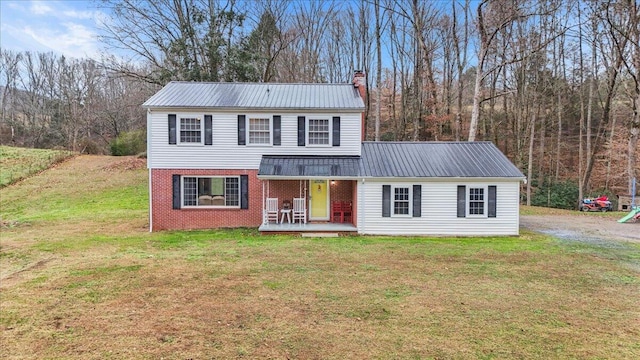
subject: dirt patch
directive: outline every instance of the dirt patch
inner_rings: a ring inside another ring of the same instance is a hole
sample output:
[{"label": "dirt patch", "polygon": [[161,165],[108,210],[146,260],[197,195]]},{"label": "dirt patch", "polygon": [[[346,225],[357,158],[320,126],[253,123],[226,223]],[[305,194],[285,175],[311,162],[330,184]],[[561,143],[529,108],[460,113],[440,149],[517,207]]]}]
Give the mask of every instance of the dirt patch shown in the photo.
[{"label": "dirt patch", "polygon": [[[521,226],[527,229],[544,233],[566,240],[596,242],[625,241],[640,243],[640,223],[626,222],[628,223],[618,223],[617,218],[597,216],[599,214],[588,214],[576,213],[575,215],[571,214],[537,215],[522,215],[520,218]],[[621,212],[619,218],[621,218],[625,215]]]},{"label": "dirt patch", "polygon": [[112,163],[102,168],[102,170],[112,171],[113,170],[136,170],[140,169],[145,168],[146,164],[146,159],[142,158],[133,158],[129,157],[117,162]]}]

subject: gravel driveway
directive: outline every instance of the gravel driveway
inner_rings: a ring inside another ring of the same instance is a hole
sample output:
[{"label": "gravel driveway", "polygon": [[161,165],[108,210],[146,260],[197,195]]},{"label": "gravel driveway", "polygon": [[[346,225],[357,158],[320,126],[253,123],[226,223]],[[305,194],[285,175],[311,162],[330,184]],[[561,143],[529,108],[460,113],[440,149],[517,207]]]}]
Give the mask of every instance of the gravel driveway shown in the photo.
[{"label": "gravel driveway", "polygon": [[545,233],[566,240],[593,242],[624,241],[640,243],[640,222],[617,223],[617,219],[622,218],[626,213],[619,213],[620,216],[615,218],[599,216],[595,214],[583,213],[576,212],[575,214],[567,215],[521,215],[520,220],[521,227],[534,231]]}]

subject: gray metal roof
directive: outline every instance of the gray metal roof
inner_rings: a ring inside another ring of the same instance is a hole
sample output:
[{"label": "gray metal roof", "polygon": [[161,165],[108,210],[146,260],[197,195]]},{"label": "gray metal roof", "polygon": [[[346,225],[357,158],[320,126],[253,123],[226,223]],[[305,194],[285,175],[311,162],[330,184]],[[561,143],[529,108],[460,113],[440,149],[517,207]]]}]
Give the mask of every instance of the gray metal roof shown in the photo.
[{"label": "gray metal roof", "polygon": [[310,177],[355,178],[358,176],[360,158],[356,156],[269,156],[265,155],[262,158],[257,176],[264,177],[308,178]]},{"label": "gray metal roof", "polygon": [[272,83],[218,83],[196,82],[170,82],[142,105],[148,108],[171,107],[213,108],[276,109],[350,109],[360,111],[364,110],[364,103],[357,90],[352,84],[294,84]]},{"label": "gray metal roof", "polygon": [[459,177],[524,178],[524,176],[516,166],[491,142],[363,142],[362,147],[362,157],[360,163],[360,176],[365,177]]},{"label": "gray metal roof", "polygon": [[357,178],[362,177],[385,178],[397,177],[414,178],[432,178],[436,177],[453,178],[507,178],[524,179],[522,172],[491,142],[363,142],[361,156],[308,156],[264,155],[260,164],[258,176],[262,178]]}]

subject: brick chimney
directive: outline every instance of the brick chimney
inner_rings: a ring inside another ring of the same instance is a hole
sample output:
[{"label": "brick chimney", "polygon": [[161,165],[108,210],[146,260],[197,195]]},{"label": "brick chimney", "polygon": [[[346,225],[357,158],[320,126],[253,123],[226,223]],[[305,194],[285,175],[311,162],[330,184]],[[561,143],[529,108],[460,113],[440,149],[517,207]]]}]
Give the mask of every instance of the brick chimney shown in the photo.
[{"label": "brick chimney", "polygon": [[[357,88],[362,99],[366,107],[366,78],[364,72],[361,70],[355,70],[354,73],[353,82],[354,88]],[[366,131],[365,122],[365,112],[363,111],[361,115],[361,140],[364,141],[365,139],[365,129]]]},{"label": "brick chimney", "polygon": [[364,102],[366,98],[366,78],[364,72],[360,70],[355,70],[354,73],[353,83],[355,88],[357,88],[359,91],[361,98],[362,98]]}]

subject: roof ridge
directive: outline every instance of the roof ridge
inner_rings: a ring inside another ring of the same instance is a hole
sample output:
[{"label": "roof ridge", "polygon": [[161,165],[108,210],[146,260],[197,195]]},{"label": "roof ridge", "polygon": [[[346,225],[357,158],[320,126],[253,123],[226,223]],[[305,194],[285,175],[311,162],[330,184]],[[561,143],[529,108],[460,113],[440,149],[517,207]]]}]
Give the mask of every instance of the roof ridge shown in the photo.
[{"label": "roof ridge", "polygon": [[274,82],[224,82],[202,81],[193,81],[179,80],[169,81],[165,86],[169,84],[200,84],[204,85],[207,84],[211,85],[216,84],[221,84],[244,85],[311,85],[315,86],[320,85],[331,85],[333,86],[337,85],[346,86],[353,86],[353,83],[306,83],[298,82],[294,83]]},{"label": "roof ridge", "polygon": [[493,144],[493,141],[482,140],[484,141],[363,141],[363,144],[481,144],[488,143]]}]

